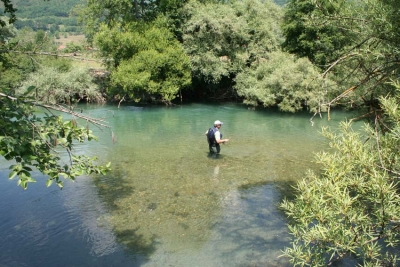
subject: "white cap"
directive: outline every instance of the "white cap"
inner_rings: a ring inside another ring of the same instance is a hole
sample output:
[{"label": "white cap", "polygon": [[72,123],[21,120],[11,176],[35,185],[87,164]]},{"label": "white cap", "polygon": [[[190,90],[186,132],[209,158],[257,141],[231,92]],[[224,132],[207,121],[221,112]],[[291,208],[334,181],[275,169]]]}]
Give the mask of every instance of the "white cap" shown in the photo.
[{"label": "white cap", "polygon": [[214,123],[214,125],[221,125],[224,123],[222,122],[218,120],[217,119]]}]

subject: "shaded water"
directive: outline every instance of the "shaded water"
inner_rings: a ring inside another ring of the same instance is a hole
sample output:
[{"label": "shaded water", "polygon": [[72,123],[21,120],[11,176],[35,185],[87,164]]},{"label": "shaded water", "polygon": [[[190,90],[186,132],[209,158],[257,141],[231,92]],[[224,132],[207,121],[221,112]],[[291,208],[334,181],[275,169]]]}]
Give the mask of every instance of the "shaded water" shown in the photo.
[{"label": "shaded water", "polygon": [[[24,192],[16,186],[15,181],[7,181],[6,162],[1,164],[0,182],[3,192],[0,197],[1,204],[0,238],[6,241],[1,244],[0,266],[200,266],[288,266],[284,258],[278,258],[280,251],[289,243],[285,217],[277,208],[283,197],[290,196],[290,186],[303,175],[307,169],[318,169],[313,162],[313,152],[324,149],[324,139],[317,133],[323,125],[336,126],[338,121],[345,117],[347,113],[335,112],[331,121],[316,118],[314,127],[309,122],[310,114],[284,114],[273,111],[251,111],[240,105],[215,105],[194,104],[171,108],[143,108],[124,106],[118,110],[115,106],[83,106],[84,111],[96,117],[105,117],[114,131],[117,142],[112,144],[110,132],[94,129],[101,140],[97,143],[79,145],[76,152],[99,156],[102,161],[112,161],[113,171],[106,176],[92,179],[83,177],[76,183],[67,182],[65,189],[61,191],[54,187],[46,189],[42,180]],[[204,134],[216,118],[224,122],[221,131],[224,137],[231,140],[221,147],[221,155],[217,158],[208,156],[208,145]]]}]

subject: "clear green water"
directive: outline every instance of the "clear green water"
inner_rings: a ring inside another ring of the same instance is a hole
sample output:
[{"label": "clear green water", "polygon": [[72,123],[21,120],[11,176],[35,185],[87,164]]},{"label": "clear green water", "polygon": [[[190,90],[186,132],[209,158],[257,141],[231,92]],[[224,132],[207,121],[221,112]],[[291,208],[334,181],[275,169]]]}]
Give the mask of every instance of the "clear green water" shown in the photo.
[{"label": "clear green water", "polygon": [[[46,249],[67,239],[62,245],[68,253],[80,248],[76,262],[70,258],[64,266],[86,266],[90,264],[103,266],[288,266],[284,258],[278,258],[280,251],[289,243],[285,218],[278,206],[283,197],[290,196],[291,185],[302,176],[307,169],[319,169],[313,162],[313,153],[324,148],[324,140],[319,134],[320,126],[334,126],[349,113],[334,112],[331,120],[316,118],[314,126],[309,123],[310,114],[283,114],[272,110],[252,111],[241,105],[231,104],[217,105],[193,104],[179,107],[138,108],[131,106],[82,106],[85,112],[97,117],[103,117],[110,123],[117,143],[112,143],[110,131],[93,128],[100,139],[98,143],[79,146],[76,152],[99,156],[102,161],[112,161],[113,171],[106,176],[92,179],[80,178],[76,184],[66,183],[66,190],[42,189],[44,182],[31,187],[28,194],[17,193],[15,197],[17,202],[30,203],[29,198],[35,199],[34,194],[45,194],[44,199],[53,199],[51,204],[44,204],[18,205],[18,209],[39,209],[48,208],[47,212],[36,217],[22,218],[14,215],[4,220],[8,222],[0,225],[1,232],[24,234],[25,244],[30,242],[32,233],[25,229],[24,221],[38,220],[37,225],[48,228],[47,238],[30,254],[46,256]],[[225,123],[221,129],[223,137],[231,140],[222,147],[219,158],[209,157],[205,132],[217,118]],[[50,262],[57,261],[57,254],[50,254],[45,262],[35,259],[28,266],[51,266]],[[10,245],[1,245],[0,249],[13,251],[13,246],[21,246],[20,242],[9,236]],[[12,255],[0,257],[0,263],[19,262],[21,266],[25,266],[23,261],[19,261]],[[13,199],[13,192],[20,190],[8,181],[6,185],[8,200]],[[8,213],[7,204],[1,211]],[[48,197],[48,191],[54,192],[54,196]],[[6,171],[0,174],[5,180]],[[53,221],[50,226],[43,221]]]}]

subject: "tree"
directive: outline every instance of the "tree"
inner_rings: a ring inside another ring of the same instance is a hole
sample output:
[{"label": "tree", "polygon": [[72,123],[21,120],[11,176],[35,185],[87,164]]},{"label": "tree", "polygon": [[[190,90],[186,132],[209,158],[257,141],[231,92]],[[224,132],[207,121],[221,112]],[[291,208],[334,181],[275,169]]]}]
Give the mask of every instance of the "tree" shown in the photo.
[{"label": "tree", "polygon": [[153,21],[157,16],[156,10],[158,1],[128,0],[106,0],[104,1],[88,0],[86,4],[77,5],[73,10],[73,13],[79,17],[79,21],[84,25],[84,30],[88,38],[89,42],[93,41],[95,35],[103,24],[110,28],[114,27],[115,24],[120,24],[123,26],[132,22],[143,21]]},{"label": "tree", "polygon": [[323,101],[326,96],[326,88],[332,85],[332,82],[326,79],[320,79],[318,70],[308,59],[304,58],[299,59],[285,52],[270,52],[267,57],[256,62],[237,75],[235,79],[236,84],[234,86],[238,95],[244,98],[244,103],[249,105],[256,106],[261,105],[265,107],[274,106],[278,106],[281,111],[294,112],[304,109],[304,107],[308,107],[311,112],[318,112],[319,103]]},{"label": "tree", "polygon": [[[84,25],[86,34],[90,43],[92,41],[95,34],[99,29],[101,24],[104,24],[111,28],[116,23],[124,25],[134,22],[142,21],[143,22],[150,22],[155,20],[160,16],[164,16],[168,18],[169,26],[170,30],[175,33],[176,36],[179,40],[181,36],[181,27],[183,19],[181,12],[181,8],[190,0],[153,0],[149,1],[139,0],[109,0],[103,1],[89,0],[84,4],[77,5],[73,10],[72,13],[78,16],[80,22]],[[207,2],[225,2],[225,0],[196,0],[194,1],[203,3]]]},{"label": "tree", "polygon": [[[353,131],[351,122],[343,122],[338,133],[328,129],[323,129],[323,135],[328,138],[332,153],[322,152],[317,154],[316,161],[321,164],[322,170],[320,175],[310,172],[307,177],[298,183],[296,187],[296,197],[293,201],[285,200],[281,206],[289,217],[290,223],[289,228],[294,238],[292,246],[285,249],[284,253],[295,266],[327,266],[338,260],[346,259],[353,259],[363,266],[397,266],[398,262],[397,255],[400,238],[400,198],[398,178],[400,171],[399,153],[400,127],[400,115],[398,108],[400,101],[399,93],[396,97],[388,98],[379,98],[387,118],[386,129],[380,129],[377,120],[374,125],[365,124],[363,132]],[[400,86],[397,82],[398,91]]]},{"label": "tree", "polygon": [[11,24],[16,21],[16,18],[15,13],[17,10],[13,5],[11,1],[12,0],[1,0],[4,6],[4,11],[3,9],[4,15],[8,14],[9,16],[5,18],[1,17],[0,20],[0,27],[3,27],[7,25],[7,24]]},{"label": "tree", "polygon": [[[31,173],[36,169],[49,177],[46,184],[50,186],[54,181],[60,188],[64,187],[61,177],[73,180],[79,175],[96,173],[104,175],[110,168],[110,163],[102,166],[95,164],[96,157],[90,158],[83,155],[76,155],[73,149],[75,142],[83,142],[97,139],[89,128],[89,123],[102,127],[108,127],[100,120],[94,119],[72,110],[72,106],[66,107],[56,104],[44,104],[30,95],[37,90],[33,87],[29,87],[22,95],[16,96],[15,90],[19,83],[4,83],[3,78],[0,87],[0,155],[11,162],[9,178],[19,177],[18,184],[25,190],[30,182],[36,182]],[[30,62],[34,62],[32,71],[36,70],[36,60],[35,55],[46,41],[44,32],[38,32],[33,41],[23,42],[14,42],[9,38],[3,38],[0,44],[0,74],[2,78],[11,74],[10,70],[21,68],[19,58],[28,58]],[[9,0],[1,0],[5,6],[5,11],[11,15],[7,22],[15,22],[15,9]],[[79,117],[87,122],[86,127],[78,127]],[[61,117],[60,113],[68,114],[72,119],[66,120]],[[7,21],[0,19],[0,27],[6,25]],[[17,77],[19,82],[24,79]],[[38,113],[39,110],[46,113]]]},{"label": "tree", "polygon": [[46,64],[58,65],[58,66],[71,64],[64,59],[58,59],[54,57],[50,58],[48,56],[44,57],[35,56],[34,59],[26,55],[44,52],[50,52],[55,50],[55,46],[51,42],[49,36],[43,31],[34,32],[29,28],[25,28],[17,31],[11,25],[7,26],[14,34],[4,38],[4,42],[0,44],[2,51],[0,54],[0,88],[6,88],[13,90],[20,86],[21,83],[27,78],[29,74],[39,69],[41,65]]},{"label": "tree", "polygon": [[126,95],[131,99],[138,101],[143,98],[154,98],[168,104],[177,97],[180,90],[188,87],[191,83],[189,59],[185,54],[182,47],[165,25],[163,17],[151,23],[134,22],[122,28],[122,25],[110,28],[104,25],[95,37],[95,41],[100,49],[103,56],[107,61],[109,68],[112,72],[110,77],[112,85],[110,93],[117,95],[121,98]]},{"label": "tree", "polygon": [[323,133],[329,140],[329,152],[318,153],[315,158],[322,168],[321,173],[316,174],[311,172],[295,186],[296,196],[292,201],[286,200],[281,204],[289,218],[289,229],[294,238],[292,246],[285,249],[284,253],[295,266],[326,266],[343,259],[352,260],[362,266],[397,266],[400,221],[399,184],[399,152],[400,114],[397,109],[400,103],[399,92],[399,53],[398,44],[400,40],[399,21],[396,15],[400,10],[400,3],[394,0],[340,1],[326,1],[312,0],[307,2],[313,10],[308,17],[303,17],[305,25],[316,28],[320,25],[331,28],[336,33],[339,29],[351,37],[346,45],[338,50],[321,77],[332,77],[340,88],[349,88],[324,105],[329,107],[339,101],[347,100],[354,106],[365,105],[368,109],[365,115],[369,120],[362,131],[353,130],[350,122],[343,122],[338,133],[324,128]]},{"label": "tree", "polygon": [[270,52],[278,50],[281,37],[279,27],[279,23],[281,19],[281,8],[270,1],[264,1],[248,0],[246,1],[233,1],[233,3],[211,3],[203,4],[195,2],[191,2],[184,7],[184,15],[189,18],[184,25],[184,29],[183,42],[185,49],[191,60],[193,76],[198,79],[207,83],[217,84],[224,78],[231,79],[253,62],[265,57]]},{"label": "tree", "polygon": [[22,95],[28,91],[33,85],[35,88],[36,101],[47,104],[64,104],[71,105],[82,100],[87,102],[98,103],[104,102],[104,100],[87,68],[77,67],[79,68],[74,68],[68,71],[63,71],[54,67],[41,67],[38,71],[31,73],[28,77],[16,91],[17,96]]},{"label": "tree", "polygon": [[[287,3],[283,20],[282,29],[285,40],[282,45],[284,51],[297,55],[300,57],[307,57],[312,62],[323,69],[342,53],[342,49],[352,41],[356,37],[355,33],[350,32],[345,29],[330,24],[320,23],[311,24],[310,20],[317,11],[318,7],[312,1],[306,0],[294,0]],[[332,9],[333,3],[332,6],[324,9]]]},{"label": "tree", "polygon": [[363,1],[359,0],[355,1],[294,0],[289,3],[284,30],[287,39],[285,48],[292,52],[296,52],[298,56],[307,56],[314,62],[320,62],[317,64],[325,65],[322,77],[329,76],[336,81],[337,87],[342,93],[330,101],[322,104],[329,107],[338,102],[356,107],[365,106],[376,110],[377,99],[381,95],[393,94],[394,88],[388,81],[398,79],[399,73],[399,52],[398,45],[400,38],[398,29],[399,23],[396,15],[400,9],[398,1],[390,0],[385,1],[373,0]]}]

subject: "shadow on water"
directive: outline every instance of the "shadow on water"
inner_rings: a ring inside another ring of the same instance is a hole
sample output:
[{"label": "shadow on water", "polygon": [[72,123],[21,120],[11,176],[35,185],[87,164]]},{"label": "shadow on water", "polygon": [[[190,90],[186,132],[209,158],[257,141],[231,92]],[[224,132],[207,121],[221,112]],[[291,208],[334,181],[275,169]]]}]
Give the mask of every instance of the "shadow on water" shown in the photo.
[{"label": "shadow on water", "polygon": [[278,183],[264,182],[257,183],[244,185],[237,189],[239,190],[232,191],[225,201],[225,212],[221,219],[213,227],[218,236],[224,237],[220,248],[221,252],[220,259],[226,259],[233,258],[233,260],[226,260],[226,266],[246,266],[259,267],[290,266],[286,258],[280,257],[282,251],[289,243],[289,236],[285,227],[286,221],[284,216],[277,206],[283,197],[278,191],[276,187],[285,186]]},{"label": "shadow on water", "polygon": [[100,196],[108,206],[109,210],[114,210],[119,207],[115,204],[117,200],[131,195],[135,192],[135,187],[125,181],[127,174],[123,169],[119,168],[118,164],[114,164],[113,171],[108,174],[104,176],[96,176],[94,179],[94,183],[98,190]]},{"label": "shadow on water", "polygon": [[[124,212],[124,208],[116,204],[120,200],[135,194],[135,187],[126,182],[127,173],[116,164],[113,171],[107,175],[103,176],[99,176],[94,179],[94,183],[98,190],[99,194],[109,211],[116,212]],[[156,236],[146,237],[139,233],[139,227],[132,229],[121,229],[113,228],[117,242],[123,245],[129,254],[134,257],[135,266],[140,266],[147,261],[156,250],[157,243],[156,240]],[[149,209],[155,208],[155,205],[149,204]]]},{"label": "shadow on water", "polygon": [[155,236],[149,239],[144,237],[140,234],[138,234],[138,229],[130,229],[128,230],[124,230],[120,231],[116,230],[114,231],[118,242],[124,245],[129,253],[135,257],[135,263],[139,264],[148,260],[151,255],[156,251],[157,242]]}]

